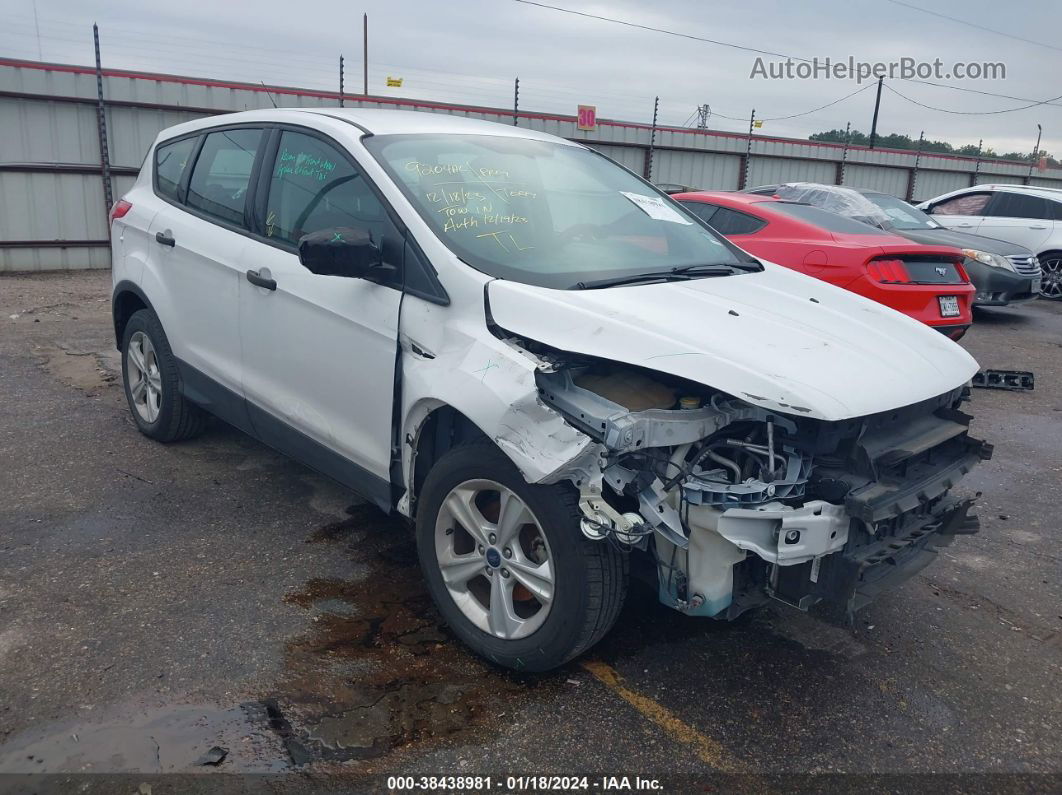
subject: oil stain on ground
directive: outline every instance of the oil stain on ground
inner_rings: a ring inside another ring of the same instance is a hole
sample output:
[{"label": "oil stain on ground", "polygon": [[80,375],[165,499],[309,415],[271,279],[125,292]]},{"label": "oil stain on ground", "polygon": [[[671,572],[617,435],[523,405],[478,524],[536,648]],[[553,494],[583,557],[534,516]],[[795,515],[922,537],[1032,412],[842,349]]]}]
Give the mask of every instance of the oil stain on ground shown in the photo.
[{"label": "oil stain on ground", "polygon": [[348,508],[348,518],[323,527],[306,539],[312,543],[344,544],[354,562],[368,567],[371,573],[361,580],[313,579],[285,599],[312,615],[311,629],[286,644],[286,674],[278,688],[279,695],[268,703],[272,715],[283,723],[279,731],[295,764],[314,759],[336,761],[377,758],[411,743],[463,742],[472,739],[493,720],[518,708],[525,700],[540,697],[560,676],[517,676],[488,665],[468,652],[446,629],[423,584],[411,531],[402,519],[388,518],[372,506],[360,505]]}]

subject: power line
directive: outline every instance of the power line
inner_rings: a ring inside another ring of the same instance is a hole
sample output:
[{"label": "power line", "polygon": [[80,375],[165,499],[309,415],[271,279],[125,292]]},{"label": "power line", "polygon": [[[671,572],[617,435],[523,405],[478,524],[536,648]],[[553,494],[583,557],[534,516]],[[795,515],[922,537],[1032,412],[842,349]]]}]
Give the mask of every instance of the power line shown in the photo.
[{"label": "power line", "polygon": [[[546,4],[532,0],[513,0],[515,2],[624,26],[717,45],[734,49],[809,63],[813,63],[812,59],[777,52],[764,50],[707,38],[604,16]],[[1016,98],[991,92],[968,89],[911,78],[899,78],[900,80],[956,90],[969,91],[987,96],[1011,99]],[[1035,101],[1033,106],[1050,104],[1060,98],[1053,98],[1048,100]],[[1010,110],[1020,110],[1024,108],[1016,108],[998,112],[1010,112]]]},{"label": "power line", "polygon": [[897,0],[888,0],[888,2],[916,11],[920,12],[959,24],[964,25],[990,33],[1026,43],[1051,49],[1062,52],[1062,47],[1057,46],[997,30],[962,19],[954,17]]},{"label": "power line", "polygon": [[826,104],[800,113],[776,117],[764,117],[762,121],[773,121],[790,119],[808,115],[819,111],[837,104],[870,88],[874,87],[875,83],[868,83],[860,88]]},{"label": "power line", "polygon": [[1010,99],[1016,101],[1044,104],[1049,104],[1058,107],[1062,107],[1058,105],[1052,100],[1039,101],[1031,98],[1015,96],[956,86],[911,78],[907,78],[906,82],[916,83],[968,93],[971,93],[1000,98]]},{"label": "power line", "polygon": [[932,106],[913,99],[900,92],[888,85],[883,86],[893,93],[911,103],[930,110],[956,115],[995,115],[1028,109],[1062,99],[1062,95],[1046,100],[1014,108],[990,111],[959,111]]},{"label": "power line", "polygon": [[625,26],[717,45],[748,52],[802,61],[811,63],[810,59],[800,58],[782,53],[755,48],[660,28],[579,11],[528,0],[514,0],[516,2],[574,15]]}]

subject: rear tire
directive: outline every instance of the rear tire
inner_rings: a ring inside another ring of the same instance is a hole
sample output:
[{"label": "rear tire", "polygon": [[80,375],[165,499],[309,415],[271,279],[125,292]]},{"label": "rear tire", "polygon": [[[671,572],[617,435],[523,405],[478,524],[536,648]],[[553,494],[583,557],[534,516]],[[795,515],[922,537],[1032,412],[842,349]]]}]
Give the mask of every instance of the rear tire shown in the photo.
[{"label": "rear tire", "polygon": [[127,322],[122,339],[122,371],[125,392],[133,419],[141,433],[160,442],[173,442],[190,438],[201,432],[206,422],[205,412],[187,400],[181,393],[178,367],[161,324],[154,312],[149,309],[141,309],[133,314]]},{"label": "rear tire", "polygon": [[578,495],[569,484],[529,485],[514,464],[492,443],[481,441],[453,448],[434,464],[422,488],[416,520],[418,554],[432,598],[454,633],[476,653],[503,667],[534,672],[550,670],[577,656],[599,641],[615,622],[626,595],[628,558],[610,543],[589,541],[579,530]]}]

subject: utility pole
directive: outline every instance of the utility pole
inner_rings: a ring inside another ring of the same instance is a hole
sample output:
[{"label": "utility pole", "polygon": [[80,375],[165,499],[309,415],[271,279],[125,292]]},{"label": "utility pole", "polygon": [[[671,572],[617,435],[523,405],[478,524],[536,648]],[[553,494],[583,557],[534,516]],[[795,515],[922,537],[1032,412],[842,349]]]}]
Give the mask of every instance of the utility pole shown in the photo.
[{"label": "utility pole", "polygon": [[514,98],[513,121],[514,126],[518,126],[519,91],[519,84],[520,82],[519,77],[516,77],[514,87]]},{"label": "utility pole", "polygon": [[977,185],[977,179],[979,172],[981,163],[983,139],[979,139],[975,163],[975,169],[972,176],[971,183],[971,187]]},{"label": "utility pole", "polygon": [[1038,132],[1036,142],[1033,151],[1026,180],[1026,184],[1030,184],[1032,175],[1033,168],[1036,163],[1042,134],[1042,127],[1039,123],[1037,124]]},{"label": "utility pole", "polygon": [[653,154],[654,154],[656,130],[657,126],[658,115],[659,97],[657,96],[654,101],[654,107],[650,143],[647,155],[646,164],[646,169],[645,178],[651,182],[652,178]]},{"label": "utility pole", "polygon": [[340,55],[339,60],[339,101],[340,107],[344,107],[344,59],[343,55]]},{"label": "utility pole", "polygon": [[845,172],[850,140],[850,130],[851,124],[849,120],[846,125],[844,144],[840,166],[838,172],[838,185],[844,185]]},{"label": "utility pole", "polygon": [[368,92],[368,31],[367,12],[363,16],[363,94],[367,96]]},{"label": "utility pole", "polygon": [[750,117],[750,124],[747,139],[747,143],[743,175],[739,186],[739,190],[745,189],[748,185],[750,170],[751,151],[753,131],[755,123],[755,109],[752,109]]},{"label": "utility pole", "polygon": [[101,55],[98,26],[94,22],[93,32],[95,55],[97,91],[97,118],[102,180],[106,209],[109,215],[113,202],[112,184],[111,177],[109,150],[102,79]]},{"label": "utility pole", "polygon": [[908,189],[907,201],[913,201],[915,197],[916,184],[918,172],[924,141],[924,130],[920,132],[916,156],[915,163],[911,173]]},{"label": "utility pole", "polygon": [[871,129],[869,145],[870,150],[874,148],[876,140],[878,118],[883,82],[883,77],[879,77],[878,82]]},{"label": "utility pole", "polygon": [[698,120],[697,129],[707,129],[708,121],[711,112],[710,107],[707,103],[700,105],[697,109]]}]

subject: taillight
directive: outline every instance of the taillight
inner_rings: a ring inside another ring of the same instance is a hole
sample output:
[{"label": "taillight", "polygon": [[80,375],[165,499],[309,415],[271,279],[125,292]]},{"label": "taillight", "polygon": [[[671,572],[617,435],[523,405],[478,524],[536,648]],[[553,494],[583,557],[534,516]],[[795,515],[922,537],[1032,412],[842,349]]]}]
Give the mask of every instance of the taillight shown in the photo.
[{"label": "taillight", "polygon": [[132,208],[132,204],[124,199],[120,199],[113,206],[110,213],[110,221],[112,224],[114,220],[124,217]]},{"label": "taillight", "polygon": [[868,275],[877,281],[885,283],[909,283],[911,280],[903,261],[899,259],[874,259],[867,263]]},{"label": "taillight", "polygon": [[955,267],[963,282],[970,283],[970,279],[968,274],[964,267],[960,262],[956,262]]}]

